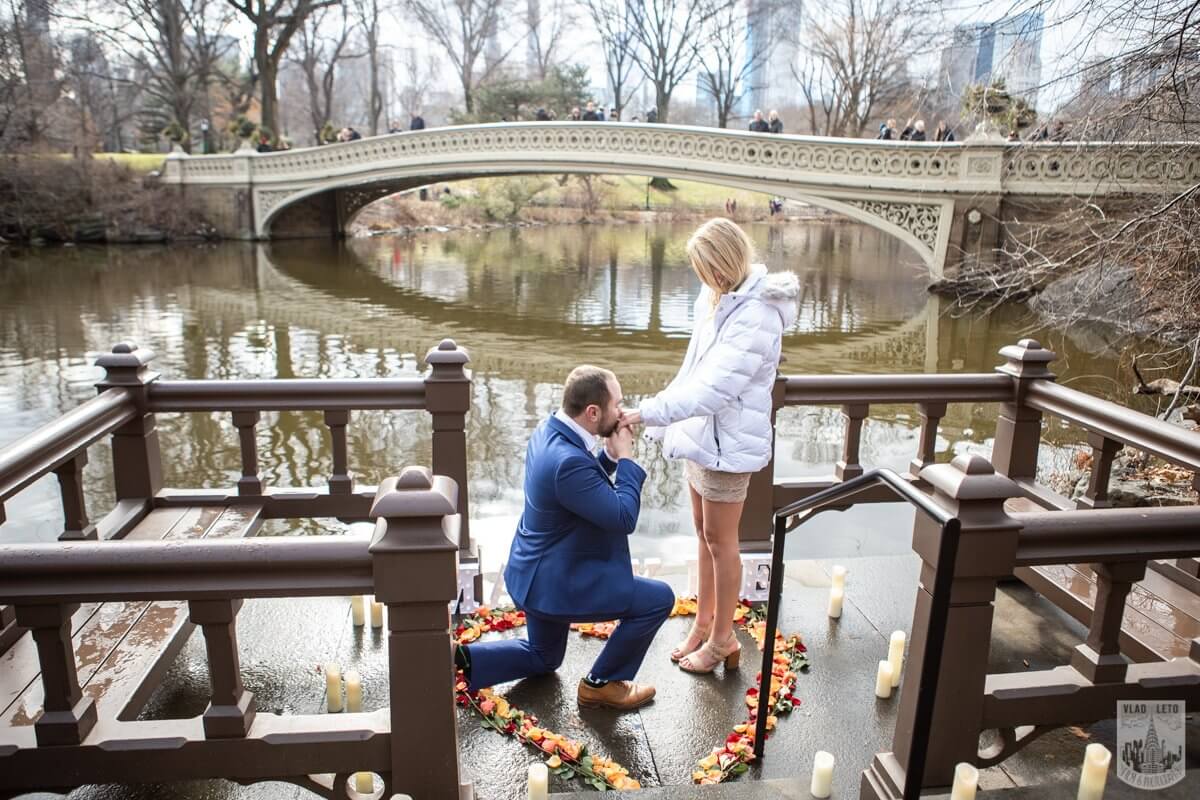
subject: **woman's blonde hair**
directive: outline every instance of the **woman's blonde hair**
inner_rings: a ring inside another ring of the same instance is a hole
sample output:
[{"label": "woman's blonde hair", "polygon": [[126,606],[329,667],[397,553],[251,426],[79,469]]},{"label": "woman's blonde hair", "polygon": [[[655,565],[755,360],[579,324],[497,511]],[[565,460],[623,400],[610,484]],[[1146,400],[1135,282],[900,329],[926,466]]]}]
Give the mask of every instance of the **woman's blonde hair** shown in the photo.
[{"label": "woman's blonde hair", "polygon": [[714,308],[723,295],[737,287],[748,276],[754,253],[753,246],[747,234],[735,223],[729,219],[717,217],[702,224],[689,238],[686,247],[691,266],[703,283],[712,291]]}]

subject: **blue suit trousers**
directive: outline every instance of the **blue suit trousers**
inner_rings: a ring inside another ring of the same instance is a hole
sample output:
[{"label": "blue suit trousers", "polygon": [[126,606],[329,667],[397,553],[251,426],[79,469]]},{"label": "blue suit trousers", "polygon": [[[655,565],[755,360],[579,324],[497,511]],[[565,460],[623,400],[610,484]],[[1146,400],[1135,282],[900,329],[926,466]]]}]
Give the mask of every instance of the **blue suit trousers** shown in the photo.
[{"label": "blue suit trousers", "polygon": [[[602,622],[609,618],[544,616],[526,610],[527,639],[508,639],[474,644],[467,647],[471,666],[470,683],[472,689],[480,689],[509,681],[552,672],[563,663],[571,622]],[[635,577],[631,605],[590,670],[593,679],[609,681],[634,679],[655,634],[669,615],[676,601],[671,586],[661,581]]]}]

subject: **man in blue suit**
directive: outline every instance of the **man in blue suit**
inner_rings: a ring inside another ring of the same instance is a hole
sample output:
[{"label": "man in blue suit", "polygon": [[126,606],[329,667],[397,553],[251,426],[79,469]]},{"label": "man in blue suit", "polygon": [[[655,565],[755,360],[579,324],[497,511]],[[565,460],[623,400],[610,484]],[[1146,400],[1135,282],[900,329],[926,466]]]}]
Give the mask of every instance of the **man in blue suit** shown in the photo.
[{"label": "man in blue suit", "polygon": [[526,613],[528,638],[488,642],[457,648],[456,659],[473,689],[554,671],[563,661],[571,622],[621,621],[578,689],[579,706],[631,710],[652,700],[655,688],[632,682],[650,643],[674,606],[674,593],[667,583],[633,576],[628,539],[636,527],[645,472],[632,460],[633,432],[622,423],[620,386],[612,372],[596,367],[582,365],[571,372],[564,387],[562,408],[536,428],[527,448],[524,511],[513,540],[504,579],[515,602]]}]

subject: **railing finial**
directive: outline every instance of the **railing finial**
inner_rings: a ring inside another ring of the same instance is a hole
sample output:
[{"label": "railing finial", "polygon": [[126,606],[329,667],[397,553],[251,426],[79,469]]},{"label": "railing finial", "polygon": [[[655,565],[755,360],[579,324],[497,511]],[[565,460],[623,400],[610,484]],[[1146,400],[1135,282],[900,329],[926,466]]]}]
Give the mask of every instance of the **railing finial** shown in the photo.
[{"label": "railing finial", "polygon": [[1007,360],[1005,364],[995,369],[1000,372],[1019,379],[1040,378],[1055,378],[1054,373],[1049,370],[1048,364],[1056,359],[1056,353],[1044,348],[1036,339],[1026,338],[1020,340],[1017,344],[1003,347],[998,353]]},{"label": "railing finial", "polygon": [[948,464],[936,464],[928,466],[921,470],[920,477],[933,487],[935,499],[941,500],[943,505],[951,505],[964,500],[977,501],[994,500],[999,502],[1019,495],[1019,488],[1010,478],[996,472],[991,462],[980,454],[961,454]]},{"label": "railing finial", "polygon": [[95,385],[101,390],[116,386],[143,386],[153,381],[159,377],[158,373],[151,371],[147,366],[155,357],[155,353],[150,349],[140,347],[133,342],[123,341],[114,345],[111,352],[98,357],[94,363],[106,371],[104,378]]}]

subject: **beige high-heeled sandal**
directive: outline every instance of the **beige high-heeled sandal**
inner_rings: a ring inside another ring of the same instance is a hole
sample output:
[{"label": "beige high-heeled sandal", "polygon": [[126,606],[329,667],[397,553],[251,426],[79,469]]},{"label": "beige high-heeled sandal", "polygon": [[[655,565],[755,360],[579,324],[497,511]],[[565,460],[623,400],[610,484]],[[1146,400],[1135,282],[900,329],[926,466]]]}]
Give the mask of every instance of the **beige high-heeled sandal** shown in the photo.
[{"label": "beige high-heeled sandal", "polygon": [[686,656],[678,662],[681,669],[694,674],[704,674],[713,672],[718,665],[724,663],[726,671],[737,669],[740,663],[740,657],[741,647],[735,633],[731,633],[728,641],[723,645],[719,645],[710,640],[706,641],[698,650]]},{"label": "beige high-heeled sandal", "polygon": [[702,628],[694,623],[687,637],[687,638],[671,651],[670,656],[672,662],[678,664],[681,660],[701,646],[707,640],[712,627]]}]

